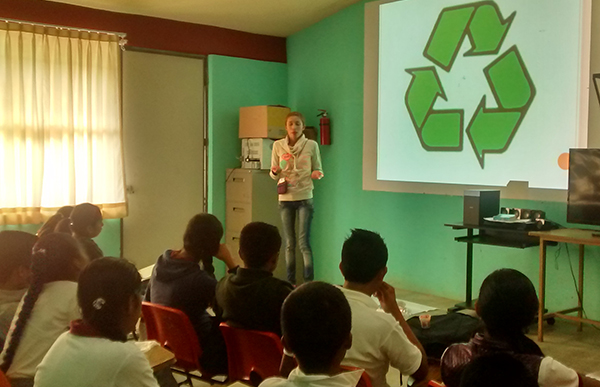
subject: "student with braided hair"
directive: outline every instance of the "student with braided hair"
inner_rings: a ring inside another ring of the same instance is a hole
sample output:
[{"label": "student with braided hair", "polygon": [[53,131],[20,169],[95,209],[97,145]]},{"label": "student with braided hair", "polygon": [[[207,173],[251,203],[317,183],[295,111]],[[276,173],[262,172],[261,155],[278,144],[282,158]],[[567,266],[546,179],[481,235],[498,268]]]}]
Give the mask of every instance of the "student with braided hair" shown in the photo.
[{"label": "student with braided hair", "polygon": [[141,312],[141,278],[134,265],[123,259],[105,257],[93,261],[84,269],[79,278],[79,285],[77,293],[78,302],[82,312],[82,319],[71,322],[70,329],[58,338],[39,366],[35,378],[35,387],[61,387],[67,385],[93,387],[159,387],[147,359],[134,343],[127,340],[127,335],[134,330]]},{"label": "student with braided hair", "polygon": [[36,368],[56,339],[68,328],[70,321],[79,318],[80,314],[76,299],[77,289],[77,281],[79,274],[88,261],[76,240],[67,234],[54,233],[43,237],[34,245],[32,257],[32,282],[17,311],[10,328],[5,346],[0,356],[0,368],[8,377],[13,387],[32,386]]},{"label": "student with braided hair", "polygon": [[[65,232],[70,233],[70,221],[68,220],[72,211],[74,207],[72,206],[63,206],[41,226],[36,235],[41,238],[41,237],[54,232]],[[67,232],[65,229],[62,225],[66,225]],[[62,221],[65,220],[65,222]]]}]

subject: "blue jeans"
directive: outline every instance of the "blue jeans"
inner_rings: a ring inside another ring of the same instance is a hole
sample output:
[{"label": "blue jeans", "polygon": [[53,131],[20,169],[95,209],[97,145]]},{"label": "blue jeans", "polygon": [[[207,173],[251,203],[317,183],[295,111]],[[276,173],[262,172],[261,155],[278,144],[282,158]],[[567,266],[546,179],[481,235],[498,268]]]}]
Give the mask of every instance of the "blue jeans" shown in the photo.
[{"label": "blue jeans", "polygon": [[279,201],[279,209],[282,221],[285,246],[285,252],[288,282],[296,284],[296,265],[295,261],[296,239],[295,225],[296,221],[296,213],[298,216],[299,234],[298,232],[299,247],[303,257],[304,267],[304,281],[312,281],[314,277],[313,268],[313,260],[312,251],[310,245],[310,229],[314,211],[313,199],[293,201]]}]

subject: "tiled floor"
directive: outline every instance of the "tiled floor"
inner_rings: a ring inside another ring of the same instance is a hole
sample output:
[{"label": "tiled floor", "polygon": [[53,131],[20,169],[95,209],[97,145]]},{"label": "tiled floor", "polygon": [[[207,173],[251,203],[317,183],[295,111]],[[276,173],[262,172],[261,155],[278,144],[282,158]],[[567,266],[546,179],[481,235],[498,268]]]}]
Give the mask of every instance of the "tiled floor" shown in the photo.
[{"label": "tiled floor", "polygon": [[[554,326],[546,325],[545,329],[544,342],[539,344],[545,354],[554,358],[564,364],[584,374],[600,372],[600,330],[585,324],[582,332],[577,332],[575,324],[562,320],[557,320]],[[397,290],[396,294],[397,298],[435,307],[443,311],[458,301],[445,298],[403,290]],[[390,386],[395,387],[399,386],[400,377],[398,372],[394,369],[390,369],[387,378]],[[537,342],[537,326],[532,325],[529,336]],[[194,379],[194,386],[209,387],[209,384]],[[185,379],[181,376],[176,375],[177,382]]]}]

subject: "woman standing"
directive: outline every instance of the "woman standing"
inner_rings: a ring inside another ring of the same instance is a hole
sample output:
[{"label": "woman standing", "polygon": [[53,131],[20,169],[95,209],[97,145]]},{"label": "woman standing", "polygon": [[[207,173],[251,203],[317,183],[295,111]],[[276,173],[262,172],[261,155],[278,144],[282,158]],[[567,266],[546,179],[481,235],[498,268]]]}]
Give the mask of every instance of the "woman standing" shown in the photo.
[{"label": "woman standing", "polygon": [[295,258],[296,238],[295,225],[297,213],[299,220],[299,229],[298,238],[304,264],[304,281],[313,281],[313,259],[310,244],[310,228],[314,210],[313,201],[313,191],[314,187],[312,179],[321,179],[323,175],[318,145],[315,141],[307,139],[303,133],[305,126],[305,120],[302,114],[298,112],[290,112],[286,118],[286,125],[287,136],[275,142],[273,146],[271,166],[271,177],[278,181],[277,187],[279,195],[279,208],[282,221],[286,255],[287,277],[290,283],[295,284]]}]

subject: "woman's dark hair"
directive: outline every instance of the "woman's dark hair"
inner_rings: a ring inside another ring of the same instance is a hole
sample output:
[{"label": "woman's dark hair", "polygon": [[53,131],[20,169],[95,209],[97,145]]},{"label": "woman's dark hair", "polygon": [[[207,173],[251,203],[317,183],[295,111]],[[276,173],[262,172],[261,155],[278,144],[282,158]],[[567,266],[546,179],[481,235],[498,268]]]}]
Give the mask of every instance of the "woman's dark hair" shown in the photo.
[{"label": "woman's dark hair", "polygon": [[132,263],[124,259],[109,257],[93,260],[80,274],[77,295],[82,314],[83,320],[100,332],[104,337],[116,341],[126,341],[128,335],[122,332],[123,322],[127,315],[132,296],[140,296],[142,287],[140,274]]},{"label": "woman's dark hair", "polygon": [[70,224],[69,218],[71,213],[74,208],[73,206],[63,206],[41,226],[37,233],[37,237],[41,237],[50,233],[55,232],[65,232],[61,230],[57,230],[62,221],[66,220],[66,224]]},{"label": "woman's dark hair", "polygon": [[534,349],[529,341],[524,334],[524,330],[533,322],[538,310],[538,300],[535,289],[531,281],[522,273],[513,269],[501,269],[495,271],[484,280],[481,287],[477,304],[478,313],[484,322],[487,330],[491,335],[512,345],[514,350],[520,353],[527,353],[542,354],[536,344]]},{"label": "woman's dark hair", "polygon": [[212,263],[212,257],[217,254],[220,246],[220,241],[223,235],[223,227],[220,221],[214,215],[206,213],[202,213],[194,216],[188,223],[184,236],[184,249],[194,260],[198,262],[202,261],[205,271],[212,275],[214,272],[214,267]]},{"label": "woman's dark hair", "polygon": [[93,226],[98,222],[102,221],[102,213],[100,208],[90,203],[83,203],[76,206],[71,213],[70,218],[71,231],[78,235],[86,235],[88,231],[88,227]]},{"label": "woman's dark hair", "polygon": [[347,300],[342,291],[331,285],[323,282],[315,281],[302,285],[289,294],[283,304],[281,312],[281,322],[283,334],[288,347],[294,354],[303,372],[308,373],[314,373],[320,370],[329,368],[338,352],[349,338],[352,323],[351,310]]},{"label": "woman's dark hair", "polygon": [[32,282],[23,300],[23,305],[19,314],[10,340],[7,344],[5,355],[0,369],[5,372],[10,368],[29,318],[36,302],[45,284],[56,281],[65,280],[75,280],[79,270],[78,264],[85,262],[85,257],[77,242],[72,236],[60,233],[53,233],[40,238],[33,248],[31,269],[33,277]]},{"label": "woman's dark hair", "polygon": [[21,231],[4,230],[0,232],[0,284],[8,280],[13,271],[20,266],[23,266],[29,268],[31,264],[32,249],[37,240],[37,236]]}]

